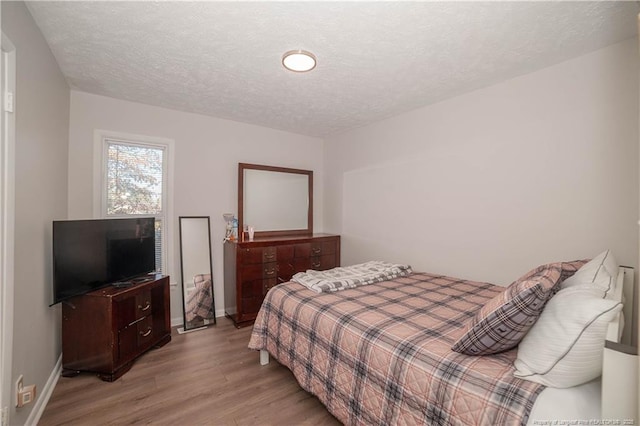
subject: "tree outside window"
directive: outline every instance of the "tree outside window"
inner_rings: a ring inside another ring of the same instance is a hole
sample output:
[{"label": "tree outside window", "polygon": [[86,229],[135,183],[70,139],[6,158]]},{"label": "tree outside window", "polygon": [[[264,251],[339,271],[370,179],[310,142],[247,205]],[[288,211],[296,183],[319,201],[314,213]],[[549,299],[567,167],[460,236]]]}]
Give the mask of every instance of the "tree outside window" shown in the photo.
[{"label": "tree outside window", "polygon": [[156,237],[156,268],[161,272],[163,264],[162,246],[164,210],[163,206],[165,186],[165,151],[163,146],[145,146],[122,142],[107,141],[106,156],[106,216],[121,216],[142,215],[155,217]]}]

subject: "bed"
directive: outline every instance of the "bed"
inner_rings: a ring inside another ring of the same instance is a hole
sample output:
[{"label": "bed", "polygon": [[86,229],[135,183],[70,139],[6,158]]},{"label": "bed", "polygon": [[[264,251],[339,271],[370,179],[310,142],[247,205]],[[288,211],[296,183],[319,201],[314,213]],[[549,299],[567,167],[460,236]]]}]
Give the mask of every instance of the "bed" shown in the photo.
[{"label": "bed", "polygon": [[[302,388],[316,396],[339,421],[349,425],[427,424],[434,425],[540,424],[559,419],[600,418],[600,382],[596,380],[566,389],[553,389],[539,383],[514,377],[514,363],[517,357],[517,348],[485,356],[474,356],[456,352],[451,349],[465,332],[465,327],[481,307],[505,291],[505,287],[426,273],[413,273],[407,276],[341,291],[318,294],[295,282],[280,284],[269,291],[256,320],[248,348],[261,351],[261,363],[267,363],[270,355],[292,371]],[[622,288],[633,284],[633,269],[623,268],[616,278]],[[574,265],[573,273],[585,262]],[[572,406],[580,415],[568,410]],[[557,401],[566,401],[559,408]]]}]

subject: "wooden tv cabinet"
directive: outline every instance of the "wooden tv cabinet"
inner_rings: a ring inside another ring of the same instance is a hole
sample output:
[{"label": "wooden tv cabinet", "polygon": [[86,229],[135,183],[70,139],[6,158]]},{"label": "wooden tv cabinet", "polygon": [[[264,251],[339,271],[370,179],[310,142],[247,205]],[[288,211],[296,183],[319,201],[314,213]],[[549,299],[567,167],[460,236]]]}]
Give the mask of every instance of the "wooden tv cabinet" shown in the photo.
[{"label": "wooden tv cabinet", "polygon": [[129,370],[136,359],[151,348],[163,346],[171,340],[170,315],[169,276],[156,275],[148,280],[123,288],[110,286],[67,300],[62,307],[62,356],[63,376],[71,376],[83,371],[97,373],[100,378],[106,381],[113,381]]}]

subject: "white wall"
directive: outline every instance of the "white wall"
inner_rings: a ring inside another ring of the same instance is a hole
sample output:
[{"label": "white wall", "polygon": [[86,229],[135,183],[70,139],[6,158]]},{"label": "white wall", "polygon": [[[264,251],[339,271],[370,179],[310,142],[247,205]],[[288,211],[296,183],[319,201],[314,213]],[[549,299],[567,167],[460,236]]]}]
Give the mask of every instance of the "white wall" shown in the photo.
[{"label": "white wall", "polygon": [[[69,108],[69,89],[48,47],[23,2],[2,2],[2,30],[16,46],[16,88],[15,213],[14,283],[5,283],[14,286],[14,317],[12,382],[22,373],[26,384],[35,384],[41,393],[61,352],[60,334],[61,326],[60,306],[48,307],[52,300],[52,284],[51,221],[55,218],[65,218],[67,213],[67,176]],[[19,409],[10,406],[11,425],[24,424],[36,405],[32,404]]]},{"label": "white wall", "polygon": [[[93,217],[93,142],[95,129],[173,139],[175,143],[174,196],[173,224],[174,232],[172,282],[180,283],[178,228],[178,216],[202,215],[211,217],[214,284],[217,311],[221,312],[223,308],[223,260],[222,243],[225,225],[222,214],[228,212],[237,213],[237,164],[243,162],[314,170],[314,227],[317,232],[322,231],[323,159],[323,141],[318,139],[237,122],[150,106],[76,91],[71,91],[71,118],[69,144],[69,218],[74,219]],[[171,288],[171,317],[182,321],[182,299],[179,286]]]},{"label": "white wall", "polygon": [[638,265],[638,68],[637,41],[633,39],[554,66],[327,139],[325,143],[325,230],[342,234],[343,265],[373,259],[410,263],[416,269],[506,285],[533,267],[545,262],[590,257],[610,247],[623,265]]}]

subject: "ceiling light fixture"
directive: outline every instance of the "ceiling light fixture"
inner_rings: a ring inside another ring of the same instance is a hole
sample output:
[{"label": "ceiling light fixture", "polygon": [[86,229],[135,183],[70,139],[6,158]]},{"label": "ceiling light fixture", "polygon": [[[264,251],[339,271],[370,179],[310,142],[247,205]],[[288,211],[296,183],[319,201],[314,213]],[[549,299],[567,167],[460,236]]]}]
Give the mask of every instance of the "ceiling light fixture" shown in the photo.
[{"label": "ceiling light fixture", "polygon": [[293,50],[285,53],[282,58],[282,63],[285,68],[291,71],[298,72],[306,72],[310,71],[315,68],[316,64],[316,57],[311,53],[307,51],[301,50]]}]

